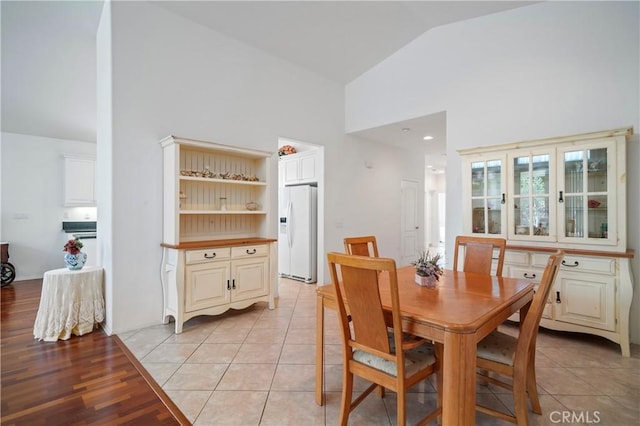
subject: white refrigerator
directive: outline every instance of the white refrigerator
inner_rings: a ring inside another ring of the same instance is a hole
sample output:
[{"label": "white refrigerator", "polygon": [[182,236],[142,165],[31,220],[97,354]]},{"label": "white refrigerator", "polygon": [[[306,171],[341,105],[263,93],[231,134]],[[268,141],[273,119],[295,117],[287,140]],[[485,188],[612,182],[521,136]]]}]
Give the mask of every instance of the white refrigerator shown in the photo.
[{"label": "white refrigerator", "polygon": [[287,186],[280,189],[279,202],[278,266],[280,276],[302,281],[306,283],[315,283],[317,279],[316,267],[317,249],[317,188],[309,185],[300,185],[296,186]]}]

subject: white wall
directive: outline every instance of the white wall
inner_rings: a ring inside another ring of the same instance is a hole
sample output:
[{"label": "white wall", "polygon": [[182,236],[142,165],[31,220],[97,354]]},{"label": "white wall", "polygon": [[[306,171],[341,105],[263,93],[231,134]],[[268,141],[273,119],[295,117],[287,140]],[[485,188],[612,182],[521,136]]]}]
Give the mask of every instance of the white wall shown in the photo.
[{"label": "white wall", "polygon": [[92,143],[9,133],[2,133],[1,149],[2,153],[1,180],[2,206],[2,220],[0,240],[9,242],[9,260],[16,268],[16,281],[28,279],[41,278],[45,271],[64,267],[62,246],[66,235],[62,232],[62,221],[66,219],[75,220],[84,219],[84,213],[95,215],[95,209],[64,208],[64,154],[71,154],[95,157],[96,145]]},{"label": "white wall", "polygon": [[[270,175],[276,178],[278,138],[283,136],[325,146],[326,219],[324,236],[325,250],[343,250],[342,237],[360,232],[362,217],[372,224],[366,231],[376,233],[397,233],[399,226],[398,203],[394,195],[399,193],[399,180],[382,180],[389,151],[375,146],[365,148],[344,137],[344,88],[319,76],[145,2],[114,2],[105,4],[111,22],[104,17],[98,35],[98,54],[110,56],[111,78],[100,70],[109,60],[98,66],[99,104],[113,113],[112,120],[98,125],[98,170],[109,169],[110,189],[98,193],[99,228],[110,229],[103,246],[106,275],[108,321],[110,330],[117,333],[157,323],[162,319],[160,274],[162,219],[162,159],[158,141],[169,134],[239,146],[273,151]],[[392,154],[396,178],[409,173],[398,154]],[[371,172],[354,156],[370,155],[376,165]],[[270,202],[273,218],[277,217],[277,192],[274,184]],[[360,205],[353,200],[363,191],[369,194]],[[277,237],[276,220],[270,227],[270,237]],[[384,202],[387,208],[376,210],[367,208]],[[414,176],[421,180],[422,168]],[[99,97],[111,94],[110,100]],[[392,254],[395,246],[385,250]],[[365,179],[369,172],[374,180]]]},{"label": "white wall", "polygon": [[[446,110],[447,114],[447,246],[450,253],[454,235],[461,233],[461,166],[457,149],[633,126],[636,133],[640,133],[639,2],[544,2],[502,13],[440,27],[426,33],[348,85],[346,89],[346,127],[349,132]],[[636,250],[633,271],[636,281],[640,280],[640,225],[635,218],[639,217],[638,138],[637,134],[628,149],[628,247]],[[631,340],[640,343],[640,292],[636,283],[631,322]]]}]

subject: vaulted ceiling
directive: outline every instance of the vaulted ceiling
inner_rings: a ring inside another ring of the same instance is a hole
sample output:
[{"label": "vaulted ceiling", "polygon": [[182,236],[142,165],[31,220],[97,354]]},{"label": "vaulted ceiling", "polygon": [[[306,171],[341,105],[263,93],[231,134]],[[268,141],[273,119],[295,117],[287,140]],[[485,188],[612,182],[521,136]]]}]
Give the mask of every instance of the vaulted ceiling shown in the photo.
[{"label": "vaulted ceiling", "polygon": [[[527,5],[535,2],[511,1],[158,1],[153,3],[174,13],[275,55],[344,85],[360,75],[420,35],[434,27]],[[102,1],[3,1],[1,2],[2,70],[2,131],[74,140],[96,141],[96,90],[95,35],[102,7]],[[398,129],[412,128],[394,139],[398,144],[411,137],[421,137],[428,131],[434,136],[434,143],[444,147],[444,113],[361,132],[360,136],[388,143],[389,131],[398,134]]]}]

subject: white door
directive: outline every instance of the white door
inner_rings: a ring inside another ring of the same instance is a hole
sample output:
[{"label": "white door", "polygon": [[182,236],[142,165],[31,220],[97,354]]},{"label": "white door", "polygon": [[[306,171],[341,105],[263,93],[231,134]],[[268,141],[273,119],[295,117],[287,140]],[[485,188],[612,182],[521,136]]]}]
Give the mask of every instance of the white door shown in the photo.
[{"label": "white door", "polygon": [[418,182],[410,180],[401,180],[401,250],[402,256],[401,263],[405,265],[416,259],[419,250],[418,245],[418,233],[419,229],[418,220]]}]

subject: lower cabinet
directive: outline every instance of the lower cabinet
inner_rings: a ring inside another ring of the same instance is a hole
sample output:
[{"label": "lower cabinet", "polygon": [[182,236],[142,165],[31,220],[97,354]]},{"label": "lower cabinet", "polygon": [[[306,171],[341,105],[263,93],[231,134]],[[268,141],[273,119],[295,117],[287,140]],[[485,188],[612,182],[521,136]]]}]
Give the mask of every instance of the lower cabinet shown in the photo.
[{"label": "lower cabinet", "polygon": [[243,309],[258,301],[268,301],[270,310],[274,308],[274,297],[275,275],[271,270],[271,259],[275,257],[273,244],[258,244],[237,246],[187,250],[165,248],[163,263],[164,323],[168,322],[170,317],[175,317],[175,332],[181,334],[183,323],[189,319],[199,315],[218,315],[230,309]]},{"label": "lower cabinet", "polygon": [[[553,330],[578,332],[602,336],[620,345],[623,356],[630,356],[629,337],[629,312],[633,293],[629,257],[599,252],[589,256],[586,251],[581,251],[579,255],[566,254],[549,295],[540,325]],[[504,274],[516,278],[530,279],[536,283],[540,282],[550,251],[540,252],[536,251],[508,250],[505,256]],[[510,319],[515,321],[519,319],[516,313]]]}]

